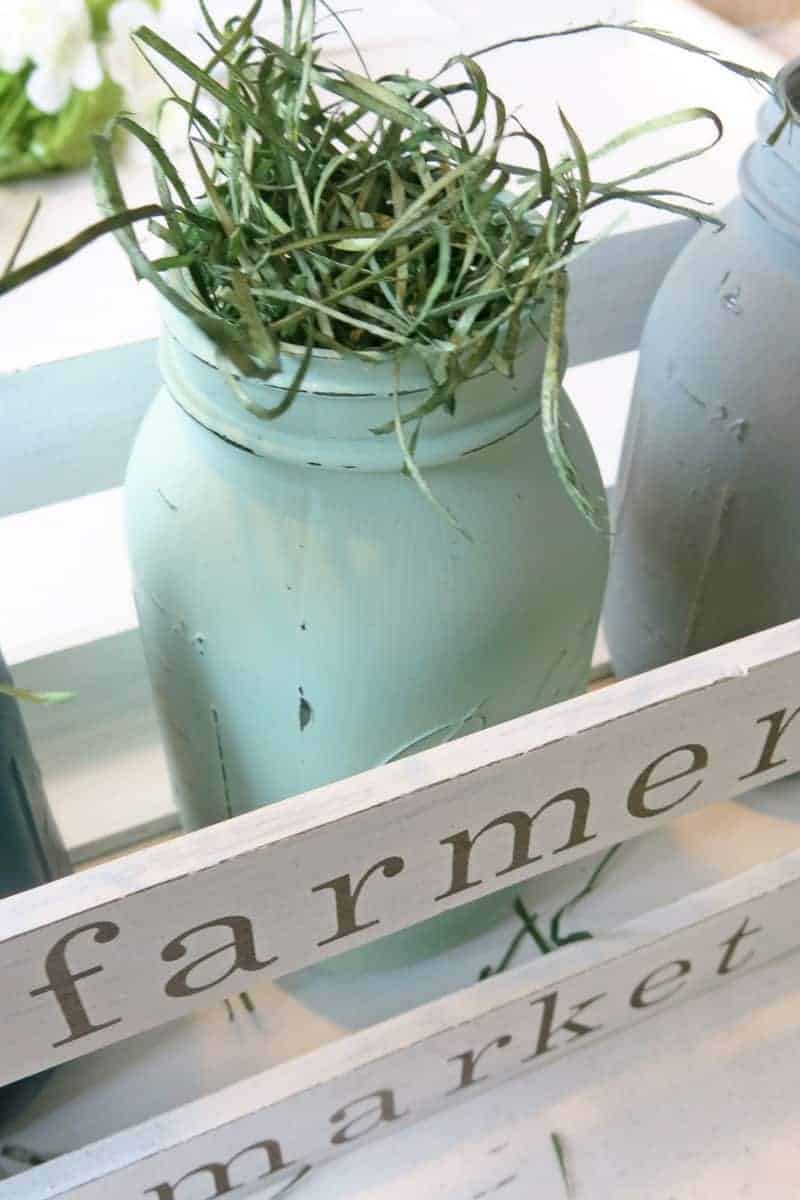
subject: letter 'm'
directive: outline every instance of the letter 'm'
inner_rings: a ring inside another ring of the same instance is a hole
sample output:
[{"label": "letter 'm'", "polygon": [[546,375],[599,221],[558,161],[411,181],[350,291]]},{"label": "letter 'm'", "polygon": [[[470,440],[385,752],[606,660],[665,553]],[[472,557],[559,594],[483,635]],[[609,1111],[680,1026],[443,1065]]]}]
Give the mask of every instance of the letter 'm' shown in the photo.
[{"label": "letter 'm'", "polygon": [[489,822],[473,836],[465,829],[441,840],[441,845],[450,845],[452,849],[451,879],[448,890],[434,898],[439,901],[480,885],[483,880],[469,880],[471,853],[479,839],[491,831],[507,825],[512,831],[512,853],[509,865],[496,872],[498,878],[541,860],[542,854],[531,854],[531,845],[533,825],[543,813],[555,806],[565,802],[572,805],[572,813],[568,840],[553,853],[558,854],[594,839],[598,835],[586,833],[590,810],[590,794],[585,788],[575,788],[560,793],[546,802],[531,816],[521,811],[507,812]]},{"label": "letter 'm'", "polygon": [[[226,1162],[204,1164],[187,1173],[174,1184],[162,1183],[148,1190],[144,1195],[152,1195],[158,1200],[180,1200],[179,1191],[185,1184],[207,1175],[215,1190],[206,1200],[215,1200],[236,1190],[245,1182],[265,1179],[277,1172],[292,1166],[292,1162],[284,1162],[279,1142],[269,1139],[249,1145]],[[231,1177],[231,1169],[233,1165],[255,1151],[259,1151],[266,1155],[268,1167],[266,1171],[234,1184]],[[197,1194],[194,1190],[192,1196]]]}]

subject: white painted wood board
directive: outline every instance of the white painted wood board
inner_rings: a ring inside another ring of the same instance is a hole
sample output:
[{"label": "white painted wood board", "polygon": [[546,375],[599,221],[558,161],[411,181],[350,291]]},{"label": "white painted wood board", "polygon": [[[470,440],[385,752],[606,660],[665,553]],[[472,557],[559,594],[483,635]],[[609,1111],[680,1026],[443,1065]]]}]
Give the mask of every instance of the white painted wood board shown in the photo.
[{"label": "white painted wood board", "polygon": [[[796,1120],[794,1065],[800,1052],[799,976],[796,955],[633,1027],[471,1101],[326,1165],[302,1181],[301,1200],[383,1200],[412,1194],[423,1200],[473,1200],[473,1194],[516,1173],[517,1183],[507,1185],[511,1200],[566,1200],[549,1141],[549,1130],[561,1131],[574,1167],[577,1200],[628,1200],[701,1200],[752,1188],[751,1200],[795,1200],[778,1186],[782,1171],[793,1181],[791,1124]],[[81,1148],[356,1031],[474,984],[483,965],[498,962],[520,924],[509,910],[508,921],[412,968],[350,973],[335,962],[276,982],[249,984],[254,1014],[233,999],[234,1021],[221,1001],[191,1016],[60,1066],[32,1108],[2,1132],[0,1168],[20,1169],[1,1154],[4,1145],[24,1147],[45,1157]],[[797,777],[791,777],[732,802],[716,802],[624,845],[594,891],[573,909],[564,927],[602,934],[642,914],[800,847]],[[588,878],[590,858],[534,879],[526,888],[526,901],[546,932],[551,916]],[[539,956],[532,941],[524,940],[513,965],[535,962]],[[775,1157],[772,1130],[786,1130],[784,1149]]]},{"label": "white painted wood board", "polygon": [[[0,1197],[34,1200],[97,1200],[101,1198],[178,1200],[182,1189],[201,1179],[220,1196],[235,1187],[250,1195],[272,1194],[316,1164],[465,1099],[517,1073],[545,1065],[562,1054],[654,1014],[667,1005],[737,977],[739,973],[798,948],[800,932],[793,914],[800,890],[800,851],[651,912],[609,934],[491,979],[432,1004],[339,1041],[97,1145],[30,1172],[21,1180],[0,1184]],[[276,1187],[264,1194],[264,1178]]]},{"label": "white painted wood board", "polygon": [[800,1051],[798,957],[796,953],[696,998],[557,1061],[336,1160],[313,1172],[296,1191],[297,1200],[472,1200],[566,1200],[569,1196],[558,1169],[550,1133],[558,1131],[565,1149],[574,1200],[783,1200],[796,1200],[798,1175],[796,1065]]},{"label": "white painted wood board", "polygon": [[[800,653],[800,621],[792,623],[357,777],[135,854],[0,903],[0,1014],[7,1036],[0,1082],[21,1076],[193,1011],[221,995],[243,990],[250,978],[276,978],[639,834],[722,796],[732,796],[798,769],[800,723],[793,725]],[[77,1001],[62,982],[57,1001],[54,980],[59,970],[66,979],[87,969],[85,1036],[66,1013]],[[248,968],[226,951],[234,915],[253,939]],[[213,973],[183,977],[180,973],[208,954]],[[368,882],[349,918],[347,901],[364,878]]]}]

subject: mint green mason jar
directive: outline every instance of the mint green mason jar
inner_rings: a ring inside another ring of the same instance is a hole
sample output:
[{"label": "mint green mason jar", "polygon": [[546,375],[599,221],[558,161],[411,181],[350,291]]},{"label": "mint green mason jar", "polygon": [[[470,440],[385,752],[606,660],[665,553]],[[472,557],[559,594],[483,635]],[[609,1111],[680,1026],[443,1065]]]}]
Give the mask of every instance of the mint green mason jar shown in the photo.
[{"label": "mint green mason jar", "polygon": [[[608,542],[574,508],[549,464],[537,409],[545,345],[532,326],[511,381],[492,370],[460,388],[454,416],[440,411],[425,419],[414,457],[434,493],[455,515],[472,540],[447,523],[406,474],[396,437],[371,432],[392,419],[396,386],[403,412],[418,406],[430,387],[422,360],[315,353],[300,392],[287,412],[272,421],[259,415],[280,405],[296,371],[298,351],[285,347],[282,372],[266,382],[232,381],[217,369],[215,348],[187,319],[167,307],[161,357],[164,386],[145,419],[133,450],[126,483],[129,542],[142,635],[177,804],[186,827],[193,829],[288,798],[462,732],[507,720],[581,692],[587,682],[607,574]],[[602,496],[601,476],[579,419],[564,397],[565,440],[589,492]],[[436,919],[435,945],[461,921],[461,910]],[[509,897],[479,903],[507,915]]]}]

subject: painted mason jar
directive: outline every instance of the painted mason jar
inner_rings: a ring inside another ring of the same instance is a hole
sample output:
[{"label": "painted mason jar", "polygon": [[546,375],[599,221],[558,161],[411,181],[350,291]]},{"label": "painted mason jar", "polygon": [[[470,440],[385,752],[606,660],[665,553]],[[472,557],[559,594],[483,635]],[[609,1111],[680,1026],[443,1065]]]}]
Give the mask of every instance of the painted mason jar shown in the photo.
[{"label": "painted mason jar", "polygon": [[[573,507],[549,463],[537,410],[545,347],[533,328],[512,381],[491,370],[460,388],[455,415],[438,412],[425,419],[414,458],[434,493],[455,515],[472,540],[448,524],[405,473],[396,437],[371,432],[393,418],[395,389],[404,412],[418,406],[430,387],[422,361],[314,354],[301,391],[288,411],[272,421],[257,415],[281,405],[300,359],[291,347],[283,348],[284,373],[264,382],[239,381],[234,390],[217,368],[214,348],[186,318],[167,308],[161,354],[164,387],[146,417],[134,447],[126,484],[129,542],[142,635],[177,802],[187,828],[197,828],[357,773],[447,736],[509,719],[582,691],[588,678],[607,571],[608,544]],[[588,491],[601,496],[602,482],[579,419],[564,398],[565,437]]]},{"label": "painted mason jar", "polygon": [[[778,76],[775,99],[765,104],[759,116],[759,140],[746,151],[740,166],[741,195],[723,211],[724,229],[699,231],[675,262],[657,295],[647,321],[620,474],[612,564],[604,622],[616,673],[628,676],[800,616],[800,165],[800,60],[794,61]],[[772,147],[767,143],[782,121],[784,103],[794,115]]]},{"label": "painted mason jar", "polygon": [[[17,701],[0,694],[0,899],[45,883],[69,872],[69,863],[55,824],[50,815],[39,770],[34,758]],[[35,1095],[50,1073],[45,1072],[0,1089],[0,1125],[20,1111]],[[0,655],[0,683],[11,684],[11,678]]]}]

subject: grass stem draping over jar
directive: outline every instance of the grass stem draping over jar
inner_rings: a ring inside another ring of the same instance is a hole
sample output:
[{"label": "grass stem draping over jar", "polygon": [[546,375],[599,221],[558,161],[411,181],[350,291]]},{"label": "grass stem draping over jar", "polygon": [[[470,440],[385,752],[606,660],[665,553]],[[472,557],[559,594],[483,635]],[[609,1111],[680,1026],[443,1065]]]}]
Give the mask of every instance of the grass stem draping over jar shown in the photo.
[{"label": "grass stem draping over jar", "polygon": [[[271,41],[256,30],[261,0],[244,15],[219,28],[201,0],[208,58],[202,67],[148,27],[137,30],[137,43],[155,70],[182,74],[190,88],[165,100],[186,113],[189,152],[202,186],[199,200],[155,135],[124,114],[95,143],[95,176],[104,220],[84,237],[114,229],[139,275],[149,280],[215,342],[234,379],[250,376],[267,377],[278,368],[282,342],[305,347],[291,404],[311,354],[319,347],[345,354],[396,354],[412,347],[426,362],[431,386],[424,400],[376,433],[390,435],[400,427],[409,472],[422,481],[412,462],[421,419],[438,408],[454,410],[459,384],[490,368],[512,376],[522,330],[532,322],[551,343],[541,400],[549,456],[573,500],[594,521],[596,513],[565,449],[558,412],[567,267],[580,248],[585,215],[614,199],[642,203],[683,215],[699,215],[693,202],[666,189],[641,190],[640,181],[657,170],[704,152],[705,144],[611,180],[595,178],[595,163],[632,140],[681,123],[708,122],[712,145],[722,133],[719,119],[708,108],[688,108],[636,124],[594,151],[587,150],[565,113],[560,114],[570,154],[553,162],[542,140],[506,109],[477,59],[487,51],[454,55],[432,79],[392,73],[377,80],[322,61],[318,15],[336,16],[312,0],[283,0],[283,41]],[[112,156],[112,130],[121,127],[146,145],[155,171],[159,205],[127,210]],[[135,231],[136,221],[149,219],[167,247],[164,255],[149,259]],[[72,251],[73,245],[14,273],[6,289]],[[174,279],[178,272],[190,281],[189,291]]]}]

